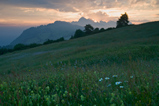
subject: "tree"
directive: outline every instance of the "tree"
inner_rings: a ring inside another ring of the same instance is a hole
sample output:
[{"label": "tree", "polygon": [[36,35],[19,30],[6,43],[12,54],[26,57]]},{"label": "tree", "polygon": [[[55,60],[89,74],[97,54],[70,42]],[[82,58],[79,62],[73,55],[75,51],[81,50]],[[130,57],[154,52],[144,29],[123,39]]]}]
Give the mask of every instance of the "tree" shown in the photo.
[{"label": "tree", "polygon": [[102,28],[101,27],[100,32],[104,32],[105,30],[106,29]]},{"label": "tree", "polygon": [[95,28],[94,31],[94,33],[99,33],[99,28]]},{"label": "tree", "polygon": [[125,26],[127,26],[129,22],[128,20],[128,16],[126,12],[124,13],[126,14],[121,14],[120,18],[117,22],[117,27],[116,25],[117,28]]},{"label": "tree", "polygon": [[76,30],[76,31],[73,38],[77,38],[80,37],[85,36],[85,33],[81,30],[80,29]]},{"label": "tree", "polygon": [[18,44],[14,46],[14,50],[23,50],[27,48],[27,46],[23,44]]},{"label": "tree", "polygon": [[89,24],[88,23],[85,27],[85,30],[84,30],[87,35],[92,34],[92,33],[94,30],[93,26],[92,26]]}]

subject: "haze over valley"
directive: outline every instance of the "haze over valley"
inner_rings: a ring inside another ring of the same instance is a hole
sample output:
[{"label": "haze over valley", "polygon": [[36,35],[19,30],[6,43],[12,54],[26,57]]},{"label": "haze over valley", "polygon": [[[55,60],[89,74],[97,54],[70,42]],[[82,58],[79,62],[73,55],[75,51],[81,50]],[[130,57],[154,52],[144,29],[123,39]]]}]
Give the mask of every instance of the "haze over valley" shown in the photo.
[{"label": "haze over valley", "polygon": [[[67,24],[65,23],[70,23],[68,22],[61,21],[61,24],[60,21],[55,21],[55,25],[54,26],[51,31],[53,35],[52,36],[54,35],[54,38],[48,37],[49,35],[46,34],[46,31],[44,35],[42,36],[45,36],[43,40],[40,41],[40,40],[37,42],[37,40],[35,40],[35,42],[34,41],[34,40],[28,43],[26,43],[21,39],[21,40],[17,42],[17,38],[20,37],[21,34],[23,34],[23,32],[29,28],[30,29],[34,27],[34,28],[39,27],[53,25],[54,23],[51,23],[47,25],[33,26],[26,26],[18,27],[14,26],[10,27],[4,26],[6,27],[0,27],[1,34],[0,35],[0,46],[14,45],[18,43],[21,43],[27,44],[32,43],[42,43],[48,39],[56,40],[57,39],[61,37],[63,37],[67,40],[73,35],[76,30],[77,29],[81,29],[83,30],[85,25],[87,24],[91,24],[94,28],[98,27],[99,28],[105,28],[112,27],[116,27],[116,23],[115,21],[103,22],[105,21],[95,22],[93,20],[84,18],[85,17],[81,17],[78,21],[74,21],[69,24],[65,25]],[[70,33],[67,33],[66,29],[70,27],[66,25],[72,25],[71,24],[75,26],[76,25],[80,26],[78,27],[74,27]],[[35,34],[31,33],[25,36],[29,36],[36,37]],[[36,30],[36,33],[40,33],[42,32],[37,32]],[[61,31],[64,30],[66,31]],[[63,26],[64,24],[64,28]],[[17,43],[15,43],[16,41]]]}]

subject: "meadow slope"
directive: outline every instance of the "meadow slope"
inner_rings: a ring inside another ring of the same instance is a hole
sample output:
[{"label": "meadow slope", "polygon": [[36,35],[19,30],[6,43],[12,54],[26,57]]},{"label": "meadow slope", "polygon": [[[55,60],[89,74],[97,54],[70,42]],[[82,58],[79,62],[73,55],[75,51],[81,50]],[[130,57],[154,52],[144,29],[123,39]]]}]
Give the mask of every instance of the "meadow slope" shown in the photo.
[{"label": "meadow slope", "polygon": [[159,29],[158,31],[159,22],[152,22],[150,23],[119,28],[104,32],[80,38],[42,46],[21,51],[18,51],[0,56],[0,104],[5,105],[9,105],[13,104],[18,105],[66,105],[119,105],[158,105],[159,93],[159,45]]}]

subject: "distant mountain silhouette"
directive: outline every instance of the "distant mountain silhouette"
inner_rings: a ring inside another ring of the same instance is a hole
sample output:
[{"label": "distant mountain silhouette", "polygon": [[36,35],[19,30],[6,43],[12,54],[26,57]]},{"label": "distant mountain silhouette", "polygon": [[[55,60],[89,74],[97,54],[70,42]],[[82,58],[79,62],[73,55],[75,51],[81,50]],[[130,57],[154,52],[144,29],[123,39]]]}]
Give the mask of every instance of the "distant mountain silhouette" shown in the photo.
[{"label": "distant mountain silhouette", "polygon": [[12,42],[9,44],[13,46],[20,43],[23,44],[28,44],[26,45],[33,43],[41,44],[49,39],[52,40],[56,40],[62,37],[64,37],[65,40],[67,40],[74,34],[77,29],[79,29],[83,30],[85,25],[87,24],[91,24],[94,28],[98,27],[99,28],[105,28],[105,29],[109,27],[114,27],[116,26],[116,22],[112,21],[106,22],[102,21],[98,22],[94,22],[93,20],[84,18],[85,17],[81,17],[77,22],[74,21],[70,23],[69,22],[59,21],[55,21],[54,23],[46,25],[42,25],[37,27],[32,27],[27,29],[23,31],[21,35],[18,37]]},{"label": "distant mountain silhouette", "polygon": [[105,29],[109,27],[116,27],[116,22],[112,21],[104,22],[105,21],[95,22],[93,20],[84,18],[85,17],[81,17],[78,21],[75,21],[71,22],[72,24],[81,26],[85,26],[87,24],[91,24],[94,28],[98,27],[99,28],[105,28]]},{"label": "distant mountain silhouette", "polygon": [[24,30],[22,34],[12,42],[11,43],[10,45],[14,45],[13,46],[19,43],[24,44],[28,44],[35,43],[40,44],[48,40],[48,39],[53,40],[60,39],[58,38],[64,37],[64,39],[68,40],[73,34],[74,36],[75,31],[78,29],[79,29],[83,30],[84,28],[84,27],[76,25],[71,24],[71,23],[61,21],[57,21],[51,24],[38,26],[39,27],[32,27],[28,29]]}]

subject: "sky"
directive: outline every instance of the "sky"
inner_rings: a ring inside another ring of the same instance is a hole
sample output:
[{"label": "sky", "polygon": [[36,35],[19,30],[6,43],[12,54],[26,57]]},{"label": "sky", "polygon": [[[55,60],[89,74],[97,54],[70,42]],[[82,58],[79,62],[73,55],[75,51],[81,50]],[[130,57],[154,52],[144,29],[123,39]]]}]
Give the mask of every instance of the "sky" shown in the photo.
[{"label": "sky", "polygon": [[107,22],[111,20],[112,21],[117,21],[120,16],[126,12],[127,12],[130,21],[135,24],[151,21],[154,21],[159,20],[159,0],[0,0],[0,26],[19,26],[24,25],[22,26],[38,25],[52,23],[57,20],[62,21],[68,21],[66,22],[76,21],[81,17],[89,18],[95,21],[105,21]]},{"label": "sky", "polygon": [[[33,26],[44,25],[55,22],[56,21],[66,21],[68,22],[77,21],[82,17],[84,17],[88,19],[91,19],[96,22],[103,21],[107,22],[110,21],[117,21],[121,15],[122,14],[127,13],[129,18],[129,21],[134,24],[138,24],[147,22],[152,21],[159,21],[159,0],[0,0],[0,30],[4,32],[3,35],[0,32],[0,46],[8,44],[7,42],[11,42],[11,38],[10,41],[8,41],[2,40],[2,38],[12,37],[11,34],[15,35],[14,36],[13,38],[19,36],[18,34],[24,30],[24,28]],[[8,32],[8,28],[14,28],[12,29],[18,28],[16,33],[13,31]]]}]

